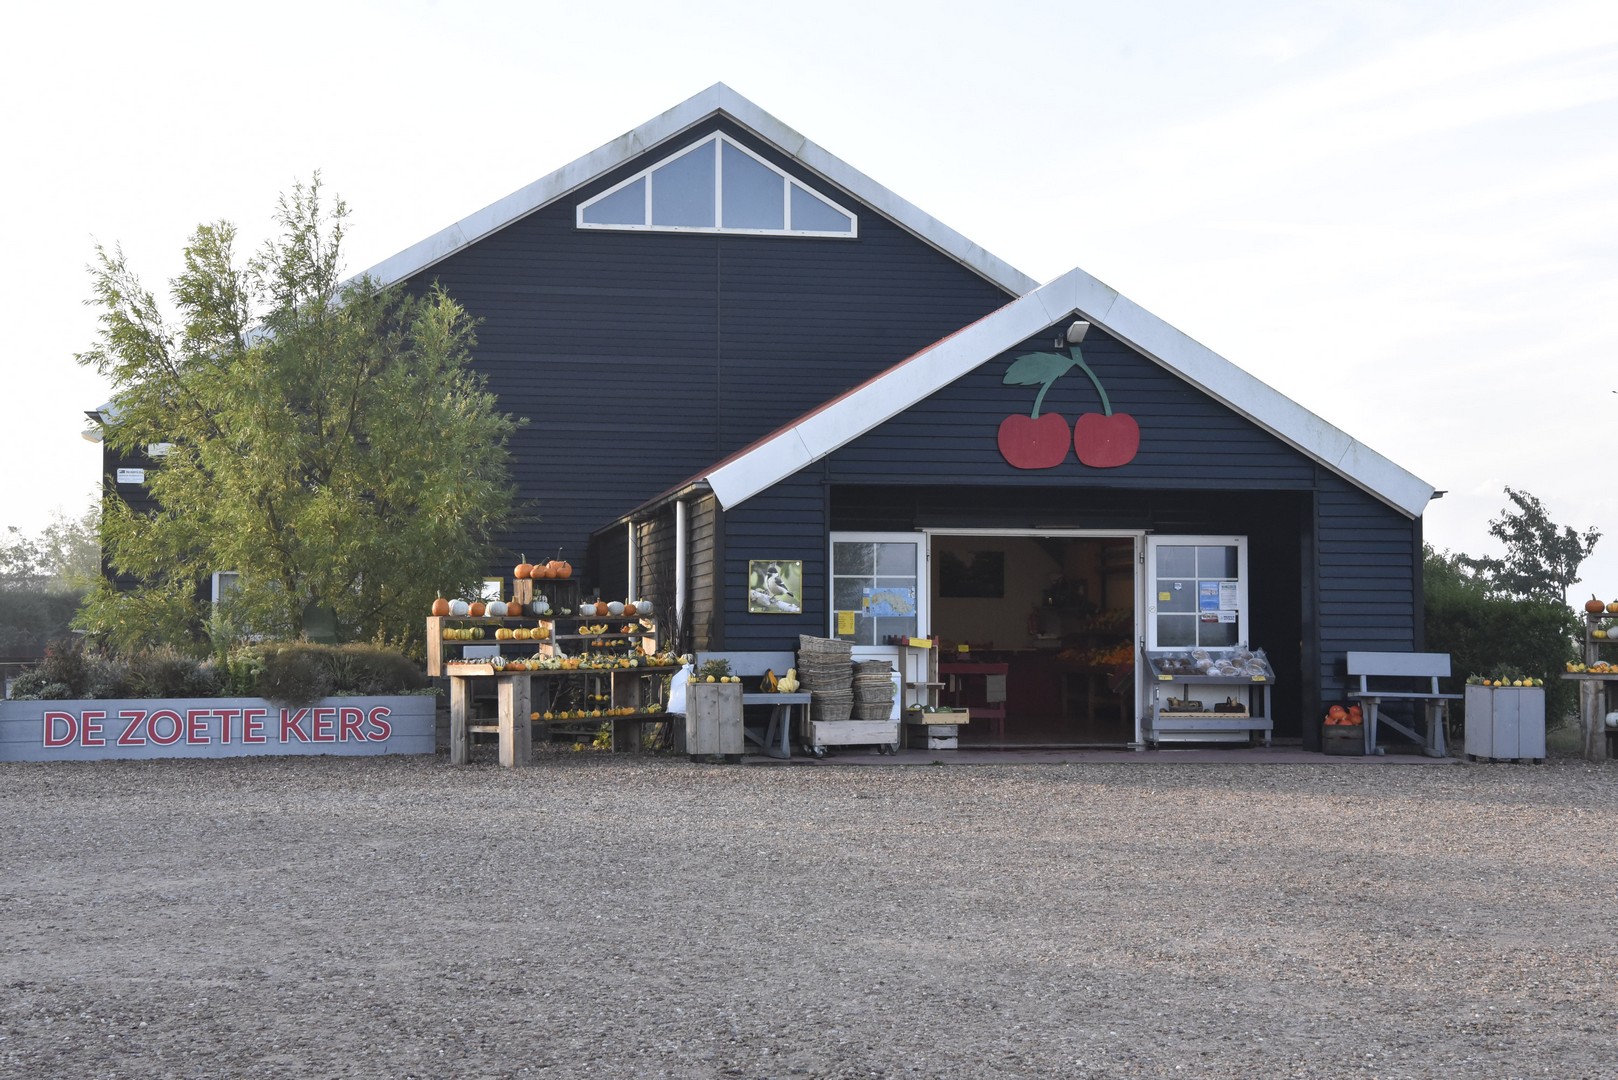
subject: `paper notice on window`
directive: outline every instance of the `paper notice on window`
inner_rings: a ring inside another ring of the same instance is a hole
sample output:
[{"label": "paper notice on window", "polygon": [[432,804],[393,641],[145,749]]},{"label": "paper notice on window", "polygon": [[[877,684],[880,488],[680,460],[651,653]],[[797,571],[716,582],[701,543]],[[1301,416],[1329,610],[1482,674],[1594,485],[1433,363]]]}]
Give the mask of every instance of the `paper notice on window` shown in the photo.
[{"label": "paper notice on window", "polygon": [[1218,621],[1221,623],[1233,623],[1237,622],[1237,612],[1232,610],[1225,610],[1218,613],[1219,616]]},{"label": "paper notice on window", "polygon": [[836,616],[836,630],[837,636],[852,636],[855,632],[856,613],[852,611],[837,611]]},{"label": "paper notice on window", "polygon": [[1218,603],[1219,610],[1233,611],[1239,608],[1238,591],[1238,582],[1226,581],[1219,584]]}]

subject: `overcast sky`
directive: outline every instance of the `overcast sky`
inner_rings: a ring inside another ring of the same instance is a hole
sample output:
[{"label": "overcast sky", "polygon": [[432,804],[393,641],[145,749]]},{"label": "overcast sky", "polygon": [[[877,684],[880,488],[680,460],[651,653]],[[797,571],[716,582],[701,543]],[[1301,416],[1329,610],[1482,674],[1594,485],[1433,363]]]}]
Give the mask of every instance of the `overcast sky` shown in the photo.
[{"label": "overcast sky", "polygon": [[153,291],[164,293],[190,231],[201,221],[235,221],[249,250],[268,233],[276,195],[316,171],[353,207],[347,265],[358,272],[722,80],[782,121],[1041,282],[1077,265],[1448,494],[1426,512],[1426,537],[1438,547],[1483,555],[1507,485],[1539,495],[1558,522],[1607,531],[1584,578],[1607,599],[1618,587],[1618,85],[1618,5],[1609,0],[1161,2],[699,3],[466,3],[92,4],[68,2],[14,12],[0,50],[7,156],[0,365],[5,391],[0,523],[37,531],[56,509],[78,514],[96,489],[100,453],[79,434],[108,389],[72,358],[94,340],[86,269],[95,243],[120,244]]}]

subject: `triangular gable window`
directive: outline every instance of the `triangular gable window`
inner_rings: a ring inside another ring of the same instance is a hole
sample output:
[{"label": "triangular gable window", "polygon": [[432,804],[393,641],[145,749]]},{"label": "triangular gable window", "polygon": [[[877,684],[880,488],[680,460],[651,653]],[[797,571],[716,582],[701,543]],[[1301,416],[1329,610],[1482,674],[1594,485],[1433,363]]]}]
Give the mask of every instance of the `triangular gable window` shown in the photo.
[{"label": "triangular gable window", "polygon": [[687,231],[850,238],[857,236],[857,216],[798,181],[724,135],[718,134],[659,162],[577,207],[578,228],[653,231]]}]

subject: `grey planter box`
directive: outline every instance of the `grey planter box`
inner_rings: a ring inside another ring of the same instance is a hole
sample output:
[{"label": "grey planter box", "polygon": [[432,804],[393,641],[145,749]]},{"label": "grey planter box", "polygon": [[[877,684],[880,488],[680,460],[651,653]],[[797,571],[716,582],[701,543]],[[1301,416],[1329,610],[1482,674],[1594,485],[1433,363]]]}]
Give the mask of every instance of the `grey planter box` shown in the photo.
[{"label": "grey planter box", "polygon": [[693,681],[687,686],[686,752],[691,755],[742,755],[745,745],[742,705],[742,684],[700,683]]},{"label": "grey planter box", "polygon": [[257,698],[0,701],[0,761],[78,761],[116,759],[215,758],[269,755],[341,755],[432,754],[435,750],[436,697],[427,695],[327,698],[305,709],[288,709]]},{"label": "grey planter box", "polygon": [[1465,716],[1465,752],[1469,757],[1489,759],[1542,759],[1546,756],[1545,697],[1543,687],[1490,687],[1467,685],[1464,692]]}]

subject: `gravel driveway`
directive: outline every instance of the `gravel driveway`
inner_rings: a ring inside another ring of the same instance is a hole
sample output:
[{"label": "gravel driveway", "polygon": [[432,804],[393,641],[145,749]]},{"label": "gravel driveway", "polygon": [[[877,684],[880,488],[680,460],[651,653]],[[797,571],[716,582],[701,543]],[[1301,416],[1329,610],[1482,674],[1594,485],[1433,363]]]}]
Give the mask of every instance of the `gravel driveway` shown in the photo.
[{"label": "gravel driveway", "polygon": [[273,759],[0,766],[0,1077],[504,1077],[508,1076],[843,1077],[1610,1077],[1618,1066],[1618,765],[1067,764],[901,767],[703,765],[582,753],[550,755],[530,771],[448,767],[442,759]]}]

